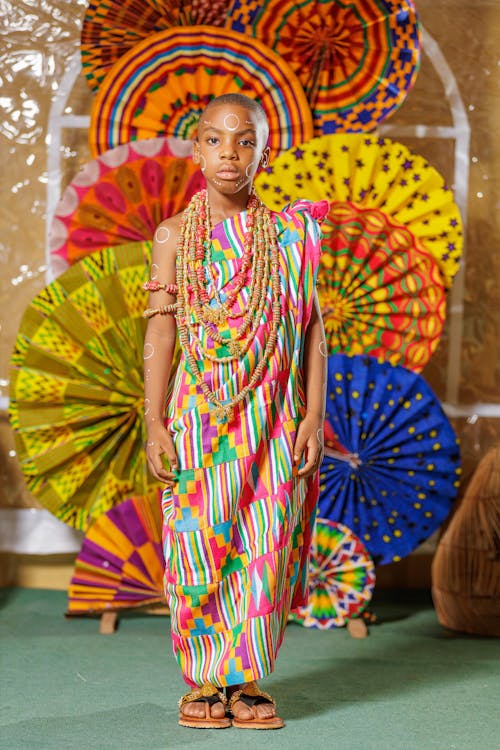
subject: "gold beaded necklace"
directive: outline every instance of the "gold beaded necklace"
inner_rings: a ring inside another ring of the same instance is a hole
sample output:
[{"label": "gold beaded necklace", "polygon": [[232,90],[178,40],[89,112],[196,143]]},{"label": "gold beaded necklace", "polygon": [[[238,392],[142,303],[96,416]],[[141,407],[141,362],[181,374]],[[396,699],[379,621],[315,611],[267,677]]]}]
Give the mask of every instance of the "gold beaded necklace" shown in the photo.
[{"label": "gold beaded necklace", "polygon": [[[231,416],[236,405],[241,402],[260,380],[271,354],[275,349],[281,317],[281,289],[279,271],[279,253],[275,230],[270,211],[254,194],[250,197],[241,267],[223,302],[214,284],[212,297],[206,289],[206,272],[210,269],[211,229],[207,192],[202,190],[192,198],[183,215],[180,228],[176,269],[178,293],[176,316],[180,341],[192,373],[207,399],[215,408],[215,414],[218,419],[226,420]],[[269,288],[271,282],[272,304],[271,327],[263,355],[245,387],[228,401],[220,401],[204,380],[190,346],[190,339],[197,345],[204,358],[217,363],[225,363],[238,359],[248,351],[263,321]],[[230,353],[226,356],[218,356],[207,350],[197,333],[199,325],[214,342],[226,347]],[[244,316],[232,310],[238,295],[247,281],[249,271],[250,277],[247,309]],[[243,317],[242,323],[235,329],[230,329],[230,339],[221,335],[218,326],[235,317]]]}]

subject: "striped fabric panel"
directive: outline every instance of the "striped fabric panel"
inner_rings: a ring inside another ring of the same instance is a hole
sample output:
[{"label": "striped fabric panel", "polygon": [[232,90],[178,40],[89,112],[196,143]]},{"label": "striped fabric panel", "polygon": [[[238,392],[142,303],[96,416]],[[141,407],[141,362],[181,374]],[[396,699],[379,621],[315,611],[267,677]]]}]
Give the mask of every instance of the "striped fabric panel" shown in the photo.
[{"label": "striped fabric panel", "polygon": [[177,600],[171,611],[172,623],[176,622],[176,629],[172,628],[174,649],[185,678],[191,684],[201,684],[206,681],[224,686],[260,678],[272,671],[277,653],[283,637],[293,594],[289,576],[289,549],[284,548],[271,554],[276,560],[275,567],[277,571],[273,595],[262,614],[255,612],[251,574],[246,570],[231,574],[217,590],[210,594],[202,587],[188,587],[172,592],[168,586],[168,593]]},{"label": "striped fabric panel", "polygon": [[[291,210],[273,215],[280,247],[281,298],[282,312],[277,344],[261,383],[246,397],[230,423],[217,423],[183,356],[180,361],[166,417],[176,448],[180,469],[176,491],[165,490],[162,502],[164,514],[165,586],[171,609],[173,645],[187,683],[194,686],[209,681],[222,686],[257,679],[272,671],[291,607],[303,602],[312,510],[317,496],[317,482],[297,480],[292,455],[297,426],[305,411],[305,395],[302,368],[304,335],[311,313],[320,235],[318,225],[303,211]],[[240,361],[222,365],[204,360],[204,377],[209,387],[218,389],[218,397],[227,398],[245,386],[262,354],[270,325],[271,293],[254,343]],[[212,279],[221,293],[240,268],[246,216],[245,212],[215,227],[212,245]],[[243,289],[233,308],[244,313],[249,290]],[[215,351],[215,343],[200,329],[200,340]],[[198,359],[197,346],[192,342],[192,351]]]}]

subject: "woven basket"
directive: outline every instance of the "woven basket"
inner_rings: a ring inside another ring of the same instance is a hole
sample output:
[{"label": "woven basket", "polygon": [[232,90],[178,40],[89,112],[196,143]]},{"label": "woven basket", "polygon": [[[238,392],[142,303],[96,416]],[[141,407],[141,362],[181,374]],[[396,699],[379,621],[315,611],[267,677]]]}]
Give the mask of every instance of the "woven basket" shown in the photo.
[{"label": "woven basket", "polygon": [[485,636],[500,636],[500,446],[496,446],[485,455],[479,464],[467,488],[464,498],[450,522],[438,545],[432,566],[432,595],[438,619],[443,626],[453,630]]}]

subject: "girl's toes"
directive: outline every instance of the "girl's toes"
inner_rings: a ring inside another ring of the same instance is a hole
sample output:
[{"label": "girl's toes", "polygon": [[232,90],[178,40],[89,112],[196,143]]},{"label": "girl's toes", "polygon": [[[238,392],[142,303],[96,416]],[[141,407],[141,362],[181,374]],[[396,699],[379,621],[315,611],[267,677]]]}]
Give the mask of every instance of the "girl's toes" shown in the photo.
[{"label": "girl's toes", "polygon": [[205,715],[204,705],[200,703],[195,702],[191,702],[184,705],[181,710],[186,716],[200,718],[204,717]]},{"label": "girl's toes", "polygon": [[250,709],[243,702],[238,700],[234,705],[232,711],[235,718],[244,721],[248,721],[252,719],[253,715]]},{"label": "girl's toes", "polygon": [[221,701],[218,702],[211,706],[211,708],[210,712],[212,717],[217,719],[222,718],[225,716],[225,708]]},{"label": "girl's toes", "polygon": [[255,707],[256,709],[257,715],[259,718],[266,719],[273,717],[275,714],[275,710],[274,706],[267,704],[259,704]]}]

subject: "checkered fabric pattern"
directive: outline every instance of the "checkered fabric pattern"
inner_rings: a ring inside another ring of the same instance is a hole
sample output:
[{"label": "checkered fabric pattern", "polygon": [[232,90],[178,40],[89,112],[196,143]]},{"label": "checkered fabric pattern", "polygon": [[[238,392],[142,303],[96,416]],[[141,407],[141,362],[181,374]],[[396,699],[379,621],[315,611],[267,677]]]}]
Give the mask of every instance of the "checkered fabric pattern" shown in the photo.
[{"label": "checkered fabric pattern", "polygon": [[[311,519],[317,499],[317,481],[298,480],[292,454],[297,426],[306,409],[302,366],[304,336],[311,314],[320,243],[320,230],[304,202],[273,215],[280,249],[281,313],[278,342],[261,382],[236,409],[233,418],[226,423],[217,421],[182,355],[168,409],[168,427],[174,439],[180,468],[177,485],[163,493],[165,572],[166,593],[171,608],[173,645],[186,682],[192,686],[208,682],[223,686],[257,679],[272,671],[291,607],[304,602]],[[190,344],[207,384],[224,400],[245,386],[262,354],[271,324],[271,290],[259,329],[248,352],[240,360],[222,364],[202,357],[195,341]],[[215,284],[223,300],[225,287],[240,269],[246,216],[246,211],[216,226],[212,236],[210,284]],[[248,287],[243,288],[233,310],[244,315],[248,304]],[[216,345],[200,325],[197,333],[206,348],[214,350]],[[241,320],[238,316],[219,331],[228,337]]]}]

